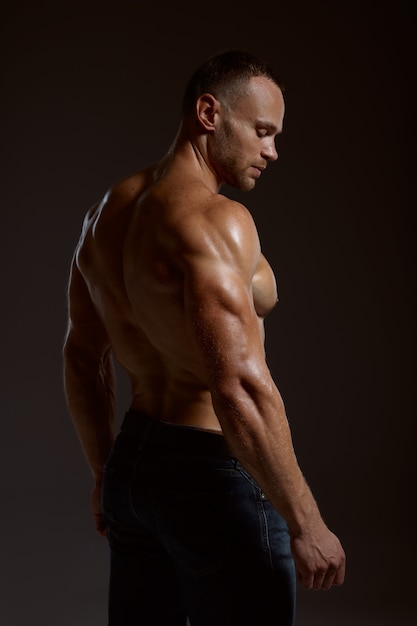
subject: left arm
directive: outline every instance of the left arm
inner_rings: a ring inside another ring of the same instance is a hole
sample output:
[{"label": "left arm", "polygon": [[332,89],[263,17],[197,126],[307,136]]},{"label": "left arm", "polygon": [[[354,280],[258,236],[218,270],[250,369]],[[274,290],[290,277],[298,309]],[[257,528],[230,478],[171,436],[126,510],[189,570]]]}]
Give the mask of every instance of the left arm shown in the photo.
[{"label": "left arm", "polygon": [[69,323],[63,350],[64,370],[64,387],[68,408],[87,460],[94,478],[94,487],[92,497],[92,505],[98,532],[106,534],[101,512],[100,496],[104,465],[110,452],[114,439],[115,375],[109,338],[91,299],[87,286],[74,257],[69,284]]}]

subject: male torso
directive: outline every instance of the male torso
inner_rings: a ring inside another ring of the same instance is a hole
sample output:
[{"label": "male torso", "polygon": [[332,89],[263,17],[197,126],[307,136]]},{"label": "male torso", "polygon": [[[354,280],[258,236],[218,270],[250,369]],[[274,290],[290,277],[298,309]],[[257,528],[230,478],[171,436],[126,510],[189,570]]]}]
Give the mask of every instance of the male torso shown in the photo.
[{"label": "male torso", "polygon": [[[91,210],[87,216],[77,250],[77,263],[87,285],[91,298],[107,332],[111,347],[117,359],[129,376],[132,388],[132,407],[164,421],[216,430],[221,430],[212,405],[210,390],[200,352],[195,344],[192,329],[193,320],[187,319],[187,304],[184,300],[184,263],[206,263],[205,273],[218,272],[219,266],[199,256],[199,248],[211,248],[221,256],[224,237],[243,249],[247,246],[257,247],[248,294],[258,317],[260,338],[263,342],[263,319],[277,301],[276,285],[272,270],[261,253],[255,227],[247,211],[243,206],[209,190],[206,186],[174,165],[161,172],[155,167],[136,174],[115,185],[99,205]],[[233,242],[236,221],[244,221],[238,240]],[[227,258],[223,266],[227,273]],[[190,249],[190,232],[193,245]]]}]

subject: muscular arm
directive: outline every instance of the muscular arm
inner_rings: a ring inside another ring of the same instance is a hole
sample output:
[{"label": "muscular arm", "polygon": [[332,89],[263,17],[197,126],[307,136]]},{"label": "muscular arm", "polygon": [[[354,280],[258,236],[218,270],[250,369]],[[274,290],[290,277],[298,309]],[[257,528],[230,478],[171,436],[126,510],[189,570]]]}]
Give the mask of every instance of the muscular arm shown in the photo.
[{"label": "muscular arm", "polygon": [[211,227],[212,237],[192,235],[187,239],[189,247],[184,255],[185,303],[187,314],[206,367],[214,407],[230,449],[256,480],[273,505],[287,521],[292,540],[293,552],[300,578],[305,587],[326,588],[343,581],[344,555],[338,540],[326,527],[321,517],[316,503],[298,465],[293,447],[283,401],[267,366],[252,294],[252,279],[260,254],[258,238],[252,220],[242,211],[237,211],[233,217],[219,217],[216,226]]},{"label": "muscular arm", "polygon": [[95,487],[92,498],[92,504],[98,530],[103,531],[99,499],[103,468],[111,449],[114,438],[114,410],[115,380],[111,350],[107,334],[91,300],[87,286],[74,260],[72,265],[69,286],[69,325],[63,351],[64,363],[64,387],[69,411],[95,481]]}]

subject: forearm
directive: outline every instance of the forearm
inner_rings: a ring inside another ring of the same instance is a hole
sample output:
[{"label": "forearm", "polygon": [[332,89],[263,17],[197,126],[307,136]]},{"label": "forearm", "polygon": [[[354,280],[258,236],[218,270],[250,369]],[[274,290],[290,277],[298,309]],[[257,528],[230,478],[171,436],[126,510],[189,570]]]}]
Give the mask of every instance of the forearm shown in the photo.
[{"label": "forearm", "polygon": [[72,352],[67,349],[64,360],[64,384],[68,408],[87,461],[96,480],[100,479],[104,465],[110,452],[114,439],[115,378],[111,355],[107,354],[100,362],[90,362],[85,357],[78,360]]},{"label": "forearm", "polygon": [[227,393],[213,393],[213,402],[227,441],[233,453],[258,483],[273,505],[287,521],[291,534],[295,535],[303,531],[308,524],[321,519],[317,505],[298,464],[294,450],[290,431],[282,399],[268,373],[261,384],[257,381],[242,380],[237,384],[232,384]]}]

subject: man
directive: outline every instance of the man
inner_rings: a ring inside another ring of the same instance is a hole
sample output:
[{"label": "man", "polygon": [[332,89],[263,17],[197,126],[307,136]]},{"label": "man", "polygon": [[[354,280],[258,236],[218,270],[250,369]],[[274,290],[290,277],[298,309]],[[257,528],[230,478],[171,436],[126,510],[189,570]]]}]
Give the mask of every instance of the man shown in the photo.
[{"label": "man", "polygon": [[[265,362],[263,321],[278,299],[273,272],[261,252],[256,227],[246,207],[218,193],[224,183],[249,192],[269,163],[277,159],[275,140],[283,126],[284,102],[279,80],[267,65],[250,54],[229,50],[208,60],[193,74],[185,93],[179,131],[167,155],[158,163],[116,184],[87,215],[72,264],[69,291],[69,325],[64,349],[65,385],[68,406],[94,477],[92,501],[98,532],[108,536],[111,549],[109,625],[184,626],[188,615],[192,626],[253,625],[270,623],[289,626],[294,622],[295,572],[305,588],[326,589],[343,583],[345,555],[338,539],[326,526],[296,460],[283,402]],[[115,442],[113,434],[115,389],[112,354],[130,375],[132,403]]]}]

